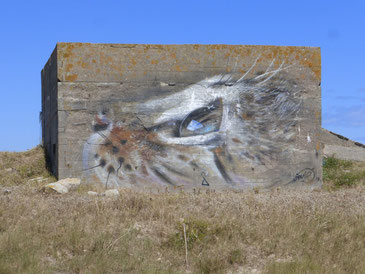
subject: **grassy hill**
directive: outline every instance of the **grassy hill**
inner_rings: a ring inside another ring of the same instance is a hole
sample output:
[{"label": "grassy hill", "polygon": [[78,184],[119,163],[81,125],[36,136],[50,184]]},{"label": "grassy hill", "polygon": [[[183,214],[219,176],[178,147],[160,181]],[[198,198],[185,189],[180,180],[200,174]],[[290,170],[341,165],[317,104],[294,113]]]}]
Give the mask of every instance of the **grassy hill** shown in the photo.
[{"label": "grassy hill", "polygon": [[65,195],[47,195],[39,191],[42,185],[55,180],[44,167],[45,163],[42,149],[38,147],[29,151],[21,153],[0,152],[0,273],[104,273],[117,272],[148,273],[310,273],[364,273],[365,267],[365,163],[343,161],[333,158],[324,159],[324,188],[319,191],[286,191],[277,189],[269,192],[225,192],[167,193],[159,194],[139,193],[125,190],[116,198],[88,196],[85,187]]}]

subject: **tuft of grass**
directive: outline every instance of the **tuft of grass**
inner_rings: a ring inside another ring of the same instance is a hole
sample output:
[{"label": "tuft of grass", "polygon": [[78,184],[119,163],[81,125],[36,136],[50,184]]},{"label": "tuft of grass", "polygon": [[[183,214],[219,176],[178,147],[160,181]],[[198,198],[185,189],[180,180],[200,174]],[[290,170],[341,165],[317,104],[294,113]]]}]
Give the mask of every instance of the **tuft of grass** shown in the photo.
[{"label": "tuft of grass", "polygon": [[184,233],[183,228],[183,224],[185,224],[187,245],[189,250],[191,250],[196,242],[202,242],[207,235],[208,229],[208,223],[202,220],[191,219],[186,221],[181,222],[179,221],[176,225],[176,233],[171,236],[168,243],[172,246],[175,246],[178,250],[182,250],[185,245]]},{"label": "tuft of grass", "polygon": [[327,189],[337,189],[341,187],[349,187],[361,185],[365,185],[365,163],[352,161],[341,160],[334,157],[327,157],[329,158],[324,158],[323,163],[323,178],[324,184]]}]

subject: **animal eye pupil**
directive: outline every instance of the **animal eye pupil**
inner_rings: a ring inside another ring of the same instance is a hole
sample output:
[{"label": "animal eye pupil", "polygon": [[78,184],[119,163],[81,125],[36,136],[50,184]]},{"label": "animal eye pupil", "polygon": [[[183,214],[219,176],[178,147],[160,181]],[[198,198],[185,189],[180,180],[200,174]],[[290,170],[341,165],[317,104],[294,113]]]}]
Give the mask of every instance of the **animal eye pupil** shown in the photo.
[{"label": "animal eye pupil", "polygon": [[181,123],[179,128],[178,137],[185,137],[199,135],[208,134],[206,133],[214,132],[219,130],[222,117],[222,104],[220,99],[217,99],[206,107],[199,108],[191,112],[185,117]]},{"label": "animal eye pupil", "polygon": [[187,127],[187,130],[194,131],[203,127],[205,127],[202,124],[195,120],[191,120]]}]

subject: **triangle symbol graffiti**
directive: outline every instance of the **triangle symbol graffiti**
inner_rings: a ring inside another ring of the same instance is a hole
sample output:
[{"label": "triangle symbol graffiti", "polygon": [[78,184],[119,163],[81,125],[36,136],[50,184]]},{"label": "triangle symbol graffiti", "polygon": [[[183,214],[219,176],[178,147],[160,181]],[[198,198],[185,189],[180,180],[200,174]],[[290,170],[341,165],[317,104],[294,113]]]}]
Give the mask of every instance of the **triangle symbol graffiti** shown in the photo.
[{"label": "triangle symbol graffiti", "polygon": [[209,186],[209,184],[205,178],[203,177],[202,185],[207,186]]}]

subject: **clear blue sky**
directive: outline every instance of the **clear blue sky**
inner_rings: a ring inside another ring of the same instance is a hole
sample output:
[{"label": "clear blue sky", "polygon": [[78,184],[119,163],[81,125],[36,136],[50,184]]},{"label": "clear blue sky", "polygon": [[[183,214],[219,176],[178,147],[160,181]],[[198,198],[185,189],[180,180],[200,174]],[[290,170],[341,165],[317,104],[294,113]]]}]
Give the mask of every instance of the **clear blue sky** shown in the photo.
[{"label": "clear blue sky", "polygon": [[19,151],[29,149],[40,143],[41,133],[39,121],[39,112],[41,108],[41,85],[40,72],[49,57],[57,42],[128,43],[141,43],[176,44],[185,43],[314,46],[322,47],[322,123],[323,127],[365,144],[365,1],[296,1],[229,1],[200,0],[138,1],[105,0],[19,1],[12,1],[2,1],[0,8],[0,115],[0,150]]}]

